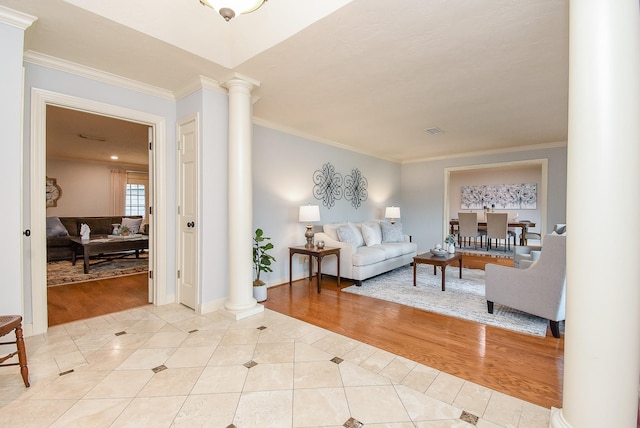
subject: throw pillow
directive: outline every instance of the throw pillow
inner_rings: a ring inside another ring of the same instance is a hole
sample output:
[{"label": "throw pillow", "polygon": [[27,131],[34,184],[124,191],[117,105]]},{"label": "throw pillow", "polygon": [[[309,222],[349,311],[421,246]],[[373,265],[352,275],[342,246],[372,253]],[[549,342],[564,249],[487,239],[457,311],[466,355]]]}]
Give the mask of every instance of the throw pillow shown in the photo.
[{"label": "throw pillow", "polygon": [[352,228],[347,225],[345,225],[337,228],[338,241],[342,242],[347,243],[357,246],[357,240],[355,234],[352,229]]},{"label": "throw pillow", "polygon": [[364,241],[367,246],[377,245],[381,243],[381,238],[377,232],[371,227],[365,224],[361,224],[361,229]]},{"label": "throw pillow", "polygon": [[129,228],[131,234],[135,234],[139,233],[140,226],[142,222],[143,218],[122,218],[121,226],[125,226]]},{"label": "throw pillow", "polygon": [[392,224],[388,222],[381,222],[382,236],[382,243],[389,243],[404,242],[404,238],[401,223]]},{"label": "throw pillow", "polygon": [[330,224],[324,224],[323,227],[323,232],[333,239],[335,240],[339,240],[337,233],[337,229],[342,226],[346,225],[346,223],[334,223]]},{"label": "throw pillow", "polygon": [[356,246],[359,247],[364,245],[364,241],[363,236],[361,232],[361,230],[358,224],[353,224],[355,223],[347,222],[348,226],[351,227],[352,231],[354,232],[354,236],[356,241]]},{"label": "throw pillow", "polygon": [[47,237],[54,237],[69,236],[68,230],[67,230],[58,217],[46,217],[46,227]]}]

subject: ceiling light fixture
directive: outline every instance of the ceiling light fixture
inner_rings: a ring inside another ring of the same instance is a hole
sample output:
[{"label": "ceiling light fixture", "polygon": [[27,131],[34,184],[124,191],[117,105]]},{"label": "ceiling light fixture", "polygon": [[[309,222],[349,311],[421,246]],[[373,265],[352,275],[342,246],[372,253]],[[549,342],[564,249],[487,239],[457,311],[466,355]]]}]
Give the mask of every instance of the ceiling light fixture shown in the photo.
[{"label": "ceiling light fixture", "polygon": [[106,138],[102,137],[79,133],[78,135],[80,138],[92,140],[99,141],[103,142],[106,141]]},{"label": "ceiling light fixture", "polygon": [[245,14],[253,12],[262,6],[267,0],[199,0],[201,4],[210,7],[219,13],[226,21],[230,21],[234,17],[239,14]]},{"label": "ceiling light fixture", "polygon": [[116,155],[112,155],[111,157],[110,155],[110,159],[114,160],[118,160],[120,158]]}]

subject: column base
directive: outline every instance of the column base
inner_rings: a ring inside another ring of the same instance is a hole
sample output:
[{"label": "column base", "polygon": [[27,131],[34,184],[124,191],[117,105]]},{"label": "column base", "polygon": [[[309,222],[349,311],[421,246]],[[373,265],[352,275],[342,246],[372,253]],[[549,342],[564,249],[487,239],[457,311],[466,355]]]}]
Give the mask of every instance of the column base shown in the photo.
[{"label": "column base", "polygon": [[250,308],[241,310],[229,310],[225,308],[218,309],[218,312],[222,315],[226,317],[237,321],[238,320],[250,317],[259,313],[264,312],[264,305],[258,304]]},{"label": "column base", "polygon": [[572,426],[567,422],[563,416],[562,409],[551,407],[551,414],[549,428],[572,428]]}]

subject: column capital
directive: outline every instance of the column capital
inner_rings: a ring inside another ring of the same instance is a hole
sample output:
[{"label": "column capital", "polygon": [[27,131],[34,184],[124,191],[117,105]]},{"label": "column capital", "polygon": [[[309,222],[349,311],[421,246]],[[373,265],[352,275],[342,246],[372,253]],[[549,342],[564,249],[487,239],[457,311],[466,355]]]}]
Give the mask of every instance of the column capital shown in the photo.
[{"label": "column capital", "polygon": [[220,80],[221,84],[224,88],[229,89],[236,86],[242,86],[247,88],[251,91],[256,88],[260,87],[260,82],[247,76],[235,72]]}]

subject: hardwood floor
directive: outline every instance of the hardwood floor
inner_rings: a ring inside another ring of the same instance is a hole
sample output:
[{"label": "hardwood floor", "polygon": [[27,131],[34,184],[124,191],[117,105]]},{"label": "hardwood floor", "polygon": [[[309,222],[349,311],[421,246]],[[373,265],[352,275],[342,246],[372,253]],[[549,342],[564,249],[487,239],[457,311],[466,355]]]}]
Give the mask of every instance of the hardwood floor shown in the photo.
[{"label": "hardwood floor", "polygon": [[51,287],[47,288],[48,300],[48,325],[52,326],[73,321],[99,316],[149,304],[148,299],[148,288],[147,273],[139,274]]},{"label": "hardwood floor", "polygon": [[[295,281],[291,289],[288,284],[269,288],[265,307],[402,356],[464,379],[545,407],[562,407],[562,390],[564,338],[554,339],[548,329],[547,337],[541,338],[432,313],[389,302],[338,291],[335,279],[325,275],[321,294],[317,294],[315,277],[311,283],[306,279]],[[348,280],[341,280],[341,289],[352,284]]]}]

